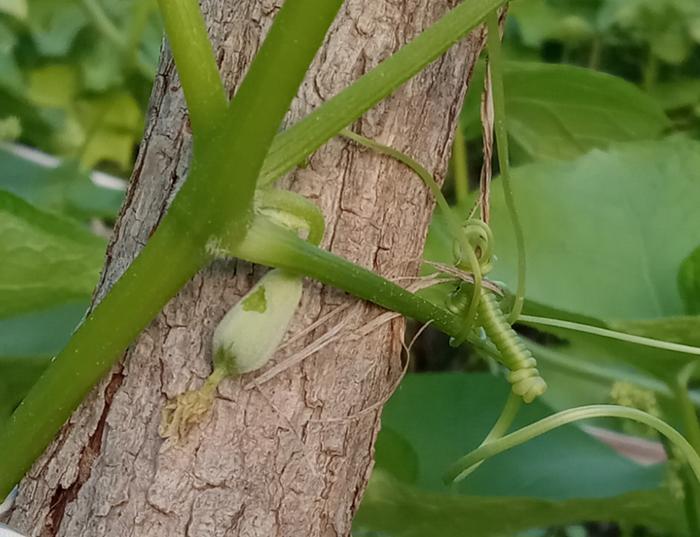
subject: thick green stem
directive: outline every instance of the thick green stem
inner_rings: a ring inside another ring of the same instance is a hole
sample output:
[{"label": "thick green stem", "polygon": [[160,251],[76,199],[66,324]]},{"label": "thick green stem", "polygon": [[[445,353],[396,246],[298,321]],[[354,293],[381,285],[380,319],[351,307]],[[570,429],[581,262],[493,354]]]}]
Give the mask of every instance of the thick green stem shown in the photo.
[{"label": "thick green stem", "polygon": [[455,133],[452,150],[452,167],[454,183],[456,201],[459,206],[463,206],[466,202],[468,198],[468,166],[466,142],[460,125],[458,124]]},{"label": "thick green stem", "polygon": [[276,137],[265,162],[259,182],[262,186],[274,181],[303,161],[320,146],[388,95],[439,56],[483,21],[489,12],[503,4],[506,0],[470,0],[462,2],[451,11],[386,60],[287,130]]},{"label": "thick green stem", "polygon": [[406,290],[371,271],[363,268],[301,239],[294,233],[272,223],[263,217],[258,216],[253,221],[245,240],[237,245],[231,245],[224,242],[219,245],[232,255],[252,262],[284,269],[308,276],[386,308],[423,322],[432,321],[432,324],[447,334],[458,335],[462,329],[462,318]]},{"label": "thick green stem", "polygon": [[488,46],[489,68],[491,76],[494,110],[494,127],[501,180],[506,204],[512,223],[516,242],[518,275],[517,286],[513,307],[507,319],[511,324],[517,320],[522,310],[524,301],[526,272],[525,241],[516,206],[510,180],[510,168],[505,103],[505,95],[502,68],[504,64],[502,56],[498,15],[498,11],[494,10],[487,19],[488,35],[487,48]]},{"label": "thick green stem", "polygon": [[204,20],[196,0],[158,0],[169,44],[173,54],[185,97],[193,133],[196,139],[202,134],[209,132],[219,123],[226,112],[228,101],[214,56]]},{"label": "thick green stem", "polygon": [[[310,64],[343,0],[293,0],[284,3],[255,59],[223,118],[211,117],[210,121],[218,123],[209,137],[201,144],[196,144],[190,175],[170,210],[189,217],[204,243],[215,236],[225,235],[228,242],[242,238],[251,214],[251,203],[257,179],[269,147]],[[201,214],[201,207],[207,207],[207,219],[192,217]],[[244,215],[233,223],[232,215]]]},{"label": "thick green stem", "polygon": [[[256,180],[270,144],[309,65],[340,5],[342,0],[295,0],[286,2],[278,14],[239,91],[222,121],[219,116],[207,118],[220,124],[195,154],[191,173],[153,237],[107,296],[81,326],[67,346],[42,375],[0,434],[0,496],[4,497],[43,450],[93,385],[111,368],[129,344],[166,303],[208,259],[204,247],[209,237],[223,235],[231,245],[243,240],[251,212]],[[168,30],[186,32],[191,21],[176,17]],[[194,82],[192,66],[186,64],[183,86]],[[183,46],[187,45],[177,35],[176,40]],[[169,269],[162,270],[164,259]],[[202,103],[190,101],[195,108]],[[230,181],[232,169],[236,180]]]},{"label": "thick green stem", "polygon": [[[42,452],[89,391],[114,365],[126,348],[169,300],[207,260],[204,251],[175,228],[161,226],[123,276],[119,279],[105,298],[87,317],[74,334],[66,348],[54,359],[12,415],[0,434],[0,444],[2,451],[0,458],[0,498],[4,498]],[[167,259],[168,269],[163,271],[163,259]]]}]

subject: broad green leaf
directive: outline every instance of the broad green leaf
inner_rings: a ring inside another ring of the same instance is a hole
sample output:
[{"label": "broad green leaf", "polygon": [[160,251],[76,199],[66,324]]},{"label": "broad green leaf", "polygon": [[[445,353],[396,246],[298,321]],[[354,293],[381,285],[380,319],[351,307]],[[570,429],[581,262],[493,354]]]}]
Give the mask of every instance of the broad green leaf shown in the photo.
[{"label": "broad green leaf", "polygon": [[86,311],[89,304],[89,298],[82,300],[63,303],[43,309],[20,314],[0,319],[0,340],[3,344],[0,348],[0,363],[7,358],[29,358],[34,357],[47,358],[53,356],[64,347]]},{"label": "broad green leaf", "polygon": [[[504,68],[504,77],[508,132],[518,147],[533,159],[571,159],[595,148],[605,148],[614,142],[655,139],[670,123],[658,103],[633,85],[620,78],[575,66],[524,62],[507,62]],[[461,123],[466,139],[473,139],[481,136],[480,115],[480,100],[483,84],[483,66],[479,64],[461,114]]]},{"label": "broad green leaf", "polygon": [[[509,385],[504,381],[487,374],[440,373],[408,375],[385,408],[382,419],[382,428],[391,432],[387,435],[380,433],[377,446],[377,465],[397,477],[426,490],[474,495],[499,496],[529,496],[547,499],[558,499],[613,496],[636,490],[657,488],[663,473],[660,467],[645,468],[622,458],[608,447],[572,426],[560,429],[486,461],[480,468],[455,488],[445,486],[441,480],[445,470],[456,460],[482,441],[495,421],[508,395]],[[522,426],[550,414],[552,410],[536,402],[523,408],[515,426]],[[395,473],[397,467],[403,468],[404,475]],[[381,461],[392,461],[390,466]]]},{"label": "broad green leaf", "polygon": [[[528,267],[527,278],[527,299],[549,307],[601,319],[631,320],[646,319],[685,314],[683,303],[676,284],[678,265],[700,244],[700,212],[697,207],[700,196],[700,142],[678,139],[659,142],[627,143],[607,152],[595,151],[569,163],[540,163],[517,168],[513,174],[513,188],[525,235]],[[491,226],[494,232],[497,261],[491,278],[505,281],[513,290],[516,280],[516,256],[512,230],[499,184],[493,186]]]},{"label": "broad green leaf", "polygon": [[685,306],[685,310],[688,314],[695,315],[700,314],[700,246],[692,251],[690,255],[684,259],[679,268],[677,279],[680,295]]},{"label": "broad green leaf", "polygon": [[[612,520],[654,525],[663,528],[676,528],[677,505],[661,490],[656,490],[664,476],[663,467],[643,467],[623,458],[573,425],[560,429],[491,459],[455,488],[444,486],[440,478],[445,469],[459,457],[479,444],[495,421],[510,388],[505,382],[486,374],[441,373],[408,375],[385,409],[377,445],[377,466],[356,521],[356,528],[409,536],[496,535],[511,536],[524,529],[591,520]],[[552,413],[543,405],[537,402],[523,408],[517,427]],[[661,508],[653,518],[645,511],[651,501]]]},{"label": "broad green leaf", "polygon": [[[659,368],[651,361],[651,371],[644,370],[637,357],[637,348],[631,345],[624,349],[609,348],[606,341],[596,341],[590,336],[587,343],[585,335],[573,336],[562,344],[544,346],[528,340],[528,346],[536,357],[541,374],[547,381],[549,387],[542,400],[556,410],[562,410],[580,405],[611,403],[611,391],[615,383],[622,382],[628,383],[654,394],[664,408],[672,411],[663,416],[676,424],[675,413],[675,395],[669,387],[668,383],[657,377],[669,377],[668,372],[679,371],[685,362],[675,363],[662,372],[665,363],[663,359],[659,360]],[[693,395],[694,402],[700,405],[700,397]],[[559,336],[565,337],[570,335],[560,331]]]},{"label": "broad green leaf", "polygon": [[504,75],[508,133],[534,159],[552,158],[561,159],[573,158],[594,148],[603,148],[614,142],[652,139],[657,138],[668,124],[668,120],[656,102],[633,85],[619,78],[592,70],[573,66],[517,62],[509,62]]},{"label": "broad green leaf", "polygon": [[40,211],[19,198],[6,192],[0,192],[0,257],[3,261],[0,265],[0,318],[39,309],[70,300],[83,300],[89,297],[97,281],[104,253],[105,243],[74,222]]},{"label": "broad green leaf", "polygon": [[0,147],[0,189],[13,193],[39,208],[81,219],[87,219],[95,217],[104,218],[114,218],[119,210],[124,192],[99,187],[92,183],[87,173],[79,168],[74,161],[67,161],[57,168],[47,168],[25,159],[5,148]]},{"label": "broad green leaf", "polygon": [[675,537],[686,535],[682,503],[666,494],[652,491],[637,492],[604,499],[582,499],[555,501],[518,497],[453,496],[420,490],[400,482],[384,472],[374,471],[353,526],[358,531],[373,531],[385,537],[513,537],[528,529],[590,521],[619,522],[665,530]]}]

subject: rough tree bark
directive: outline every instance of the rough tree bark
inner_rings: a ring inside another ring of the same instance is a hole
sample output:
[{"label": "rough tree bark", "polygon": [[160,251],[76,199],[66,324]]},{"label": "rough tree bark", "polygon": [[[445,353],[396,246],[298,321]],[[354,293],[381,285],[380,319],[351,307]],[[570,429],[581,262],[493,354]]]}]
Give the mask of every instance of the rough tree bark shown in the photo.
[{"label": "rough tree bark", "polygon": [[[257,388],[244,389],[255,375],[223,382],[211,415],[180,444],[162,441],[157,432],[164,401],[200,384],[210,371],[210,336],[218,320],[261,273],[261,269],[232,261],[216,263],[195,277],[135,342],[123,361],[83,404],[22,484],[11,524],[31,536],[318,536],[347,535],[372,468],[373,443],[379,428],[380,407],[355,419],[346,419],[385,397],[400,373],[403,322],[397,319],[370,330],[363,328],[380,310],[310,281],[291,333],[301,330],[337,307],[349,303],[353,306],[277,354],[278,363],[334,327],[340,337],[312,356]],[[421,182],[400,164],[336,139],[317,152],[306,167],[287,177],[282,183],[319,203],[328,219],[324,247],[391,278],[416,274],[433,202]],[[112,240],[97,297],[102,297],[142,247],[186,173],[190,152],[190,131],[173,61],[166,49],[155,83],[146,130],[129,191]],[[385,58],[457,3],[449,0],[347,0],[294,103],[287,122],[298,119]],[[355,126],[365,135],[408,152],[442,177],[446,168],[452,134],[471,70],[484,37],[477,31],[367,115]],[[203,6],[226,86],[234,91],[281,3],[277,0],[204,0]]]}]

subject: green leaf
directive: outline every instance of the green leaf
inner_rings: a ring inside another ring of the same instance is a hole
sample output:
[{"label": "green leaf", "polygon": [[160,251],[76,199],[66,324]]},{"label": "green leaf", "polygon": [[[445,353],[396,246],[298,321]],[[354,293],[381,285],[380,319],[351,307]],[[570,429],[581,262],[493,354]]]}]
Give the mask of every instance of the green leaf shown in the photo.
[{"label": "green leaf", "polygon": [[104,92],[112,88],[122,86],[124,83],[125,70],[122,64],[122,55],[115,53],[114,46],[109,42],[103,39],[96,42],[95,46],[91,47],[81,62],[80,66],[82,78],[85,90],[95,92]]},{"label": "green leaf", "polygon": [[[505,99],[508,132],[518,147],[533,159],[572,159],[595,148],[605,148],[614,142],[656,139],[669,124],[660,104],[633,85],[620,78],[583,68],[565,65],[524,62],[507,62],[504,69]],[[481,136],[480,104],[483,81],[483,64],[478,65],[460,117],[465,139],[475,139]]]},{"label": "green leaf", "polygon": [[[443,485],[440,478],[446,467],[468,450],[477,446],[496,419],[500,407],[506,399],[509,388],[505,382],[488,374],[409,374],[384,410],[377,446],[377,465],[355,521],[355,530],[384,532],[390,536],[445,537],[469,535],[509,537],[527,529],[594,520],[626,522],[682,532],[683,522],[679,503],[657,488],[663,476],[663,467],[642,467],[625,459],[576,427],[568,426],[491,459],[455,488]],[[518,425],[529,423],[551,412],[538,402],[523,408]]]},{"label": "green leaf", "polygon": [[[697,201],[700,197],[700,142],[676,139],[659,142],[641,142],[622,145],[606,153],[596,151],[569,163],[539,163],[515,169],[513,173],[513,188],[524,229],[528,267],[527,282],[527,298],[548,307],[601,319],[638,320],[685,314],[685,308],[676,284],[678,265],[700,244],[700,213],[697,209]],[[513,289],[516,278],[516,253],[513,235],[499,184],[493,187],[491,226],[495,237],[495,251],[498,259],[491,277],[506,282]]]},{"label": "green leaf", "polygon": [[77,224],[50,214],[41,212],[14,195],[0,191],[0,234],[3,239],[0,243],[0,259],[4,260],[0,266],[0,318],[45,307],[74,299],[83,300],[89,297],[97,281],[106,243]]},{"label": "green leaf", "polygon": [[57,168],[47,168],[25,159],[5,148],[0,147],[0,189],[13,193],[38,208],[80,219],[101,218],[114,218],[119,210],[124,192],[99,187],[92,183],[87,173],[79,168],[76,161],[66,161]]},{"label": "green leaf", "polygon": [[605,499],[583,499],[556,501],[516,497],[491,497],[457,496],[423,491],[399,482],[384,472],[375,471],[353,524],[357,531],[375,531],[386,537],[462,537],[467,536],[490,537],[511,537],[529,529],[590,521],[619,522],[666,530],[678,537],[687,534],[680,502],[666,494],[651,491],[637,492]]},{"label": "green leaf", "polygon": [[[425,490],[473,495],[502,496],[528,496],[555,500],[614,496],[641,489],[652,489],[657,487],[663,474],[662,467],[642,467],[621,457],[609,448],[572,425],[565,427],[488,460],[474,473],[455,488],[444,485],[442,479],[445,470],[456,460],[481,442],[497,418],[498,412],[508,396],[509,386],[505,381],[487,374],[470,374],[443,373],[409,375],[385,408],[381,425],[391,431],[390,437],[379,435],[377,450],[377,467],[389,471],[396,477]],[[536,402],[523,408],[515,427],[531,423],[552,413],[544,404]],[[397,467],[416,468],[403,475],[395,473]],[[391,459],[391,466],[381,463]],[[385,451],[392,453],[393,457],[386,456]],[[406,474],[416,477],[407,479]]]},{"label": "green leaf", "polygon": [[679,291],[687,313],[693,315],[700,314],[700,246],[692,251],[688,257],[684,259],[679,268],[677,279]]},{"label": "green leaf", "polygon": [[653,99],[631,84],[619,78],[592,70],[573,66],[518,62],[509,62],[504,75],[506,98],[507,124],[509,134],[532,158],[539,159],[549,158],[564,159],[573,158],[594,148],[606,148],[611,142],[642,140],[657,138],[669,123],[661,108]]}]

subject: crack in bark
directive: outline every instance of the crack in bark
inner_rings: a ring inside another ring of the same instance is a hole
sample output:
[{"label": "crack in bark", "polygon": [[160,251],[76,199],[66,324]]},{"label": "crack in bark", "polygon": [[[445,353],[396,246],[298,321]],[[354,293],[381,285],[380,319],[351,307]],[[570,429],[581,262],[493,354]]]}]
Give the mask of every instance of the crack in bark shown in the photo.
[{"label": "crack in bark", "polygon": [[41,537],[54,537],[59,531],[67,506],[76,499],[82,486],[89,479],[94,461],[101,453],[101,446],[108,413],[114,396],[123,382],[124,376],[120,365],[112,374],[111,380],[104,389],[104,406],[96,427],[94,431],[90,436],[80,455],[78,466],[78,475],[76,480],[66,489],[59,486],[50,501],[50,509],[45,521],[45,525],[41,533]]}]

